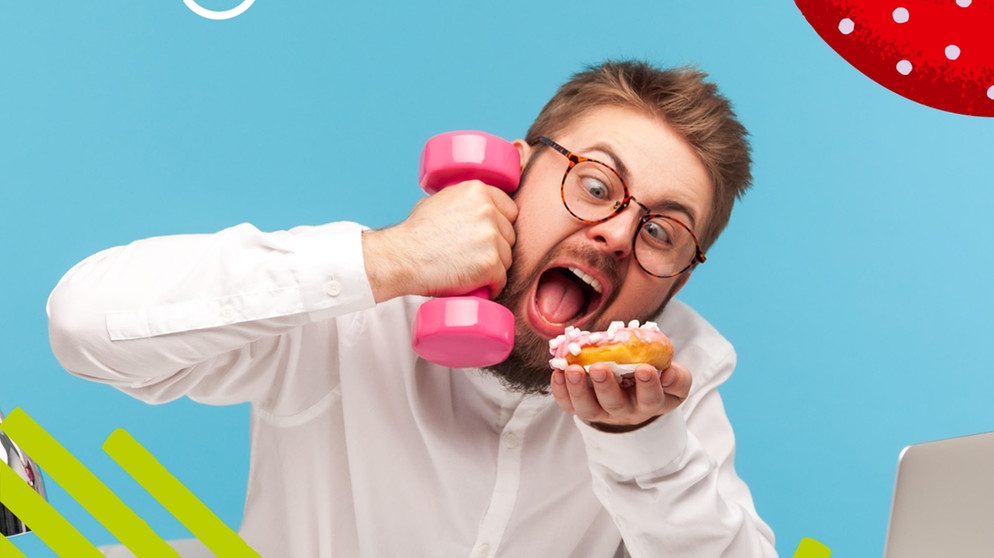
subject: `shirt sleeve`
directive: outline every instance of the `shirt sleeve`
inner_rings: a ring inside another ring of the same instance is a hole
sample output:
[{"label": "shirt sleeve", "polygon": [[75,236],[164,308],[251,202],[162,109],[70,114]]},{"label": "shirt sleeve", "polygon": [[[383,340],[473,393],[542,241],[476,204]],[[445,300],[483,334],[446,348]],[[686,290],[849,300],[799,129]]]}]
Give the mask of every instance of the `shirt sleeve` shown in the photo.
[{"label": "shirt sleeve", "polygon": [[300,327],[374,306],[373,296],[365,274],[361,242],[362,227],[354,223],[336,223],[267,233],[245,223],[214,234],[156,237],[102,251],[75,265],[59,282],[48,300],[49,334],[53,352],[64,368],[81,377],[107,383],[150,403],[160,403],[186,395],[203,403],[226,404],[247,401],[262,402],[275,397],[274,385],[293,362],[293,355],[301,340]]},{"label": "shirt sleeve", "polygon": [[723,343],[690,346],[678,351],[676,359],[691,369],[695,383],[690,396],[678,409],[637,430],[624,433],[602,432],[577,419],[576,423],[583,437],[593,478],[594,492],[613,518],[621,533],[625,550],[634,558],[668,556],[776,557],[773,532],[757,514],[750,491],[734,469],[735,440],[717,388],[731,373],[735,365],[735,351],[722,339]]}]

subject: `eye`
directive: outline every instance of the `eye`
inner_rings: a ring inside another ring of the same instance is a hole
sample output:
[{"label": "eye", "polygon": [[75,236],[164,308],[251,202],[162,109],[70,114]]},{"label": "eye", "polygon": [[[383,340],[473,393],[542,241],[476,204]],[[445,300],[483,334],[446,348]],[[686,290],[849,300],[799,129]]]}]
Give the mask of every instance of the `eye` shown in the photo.
[{"label": "eye", "polygon": [[620,200],[624,198],[624,188],[617,176],[612,173],[609,169],[598,163],[587,161],[576,166],[571,173],[580,196],[588,202],[600,203]]},{"label": "eye", "polygon": [[675,239],[675,232],[674,227],[669,221],[660,219],[654,219],[646,222],[642,228],[642,235],[645,240],[656,249],[667,249],[673,247]]},{"label": "eye", "polygon": [[611,189],[607,184],[598,177],[592,176],[583,176],[580,181],[583,190],[589,197],[597,200],[606,201],[611,200]]}]

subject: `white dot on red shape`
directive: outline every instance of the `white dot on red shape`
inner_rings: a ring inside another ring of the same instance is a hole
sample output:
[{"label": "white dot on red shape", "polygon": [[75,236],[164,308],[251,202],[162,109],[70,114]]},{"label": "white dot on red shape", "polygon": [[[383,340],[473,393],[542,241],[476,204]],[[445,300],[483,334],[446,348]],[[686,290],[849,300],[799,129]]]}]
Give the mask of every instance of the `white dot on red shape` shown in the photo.
[{"label": "white dot on red shape", "polygon": [[955,45],[948,45],[945,49],[945,56],[950,60],[956,60],[960,56],[961,52],[960,48]]},{"label": "white dot on red shape", "polygon": [[854,28],[854,22],[849,18],[845,18],[840,21],[838,28],[841,33],[847,35],[853,32]]},{"label": "white dot on red shape", "polygon": [[895,22],[899,23],[904,23],[908,21],[910,15],[908,10],[903,7],[899,7],[893,11],[892,15]]},{"label": "white dot on red shape", "polygon": [[994,100],[994,85],[992,85],[987,91],[987,95],[990,99]]},{"label": "white dot on red shape", "polygon": [[957,0],[956,3],[961,7],[967,7],[971,5],[972,0]]},{"label": "white dot on red shape", "polygon": [[912,69],[912,65],[910,61],[906,60],[902,60],[897,63],[896,67],[897,71],[903,75],[907,75],[911,73]]}]

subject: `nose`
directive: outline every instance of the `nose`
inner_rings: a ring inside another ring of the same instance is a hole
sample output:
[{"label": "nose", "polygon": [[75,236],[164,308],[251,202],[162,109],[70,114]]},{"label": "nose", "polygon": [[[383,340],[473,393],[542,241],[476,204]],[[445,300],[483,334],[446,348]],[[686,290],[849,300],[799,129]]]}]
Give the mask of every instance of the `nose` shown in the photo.
[{"label": "nose", "polygon": [[608,220],[588,226],[587,235],[596,245],[600,249],[620,259],[630,256],[633,249],[633,240],[640,222],[639,203],[635,202]]}]

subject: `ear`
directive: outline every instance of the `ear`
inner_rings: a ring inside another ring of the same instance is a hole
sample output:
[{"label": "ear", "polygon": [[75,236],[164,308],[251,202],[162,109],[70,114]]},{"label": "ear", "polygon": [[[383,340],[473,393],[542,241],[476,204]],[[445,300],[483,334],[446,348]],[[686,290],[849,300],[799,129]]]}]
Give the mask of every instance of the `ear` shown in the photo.
[{"label": "ear", "polygon": [[532,146],[528,145],[523,139],[515,139],[512,143],[517,149],[519,153],[520,159],[520,164],[522,169],[524,169],[531,154],[532,150]]}]

